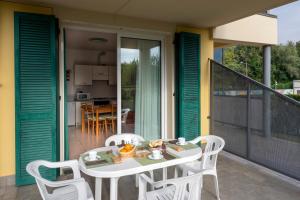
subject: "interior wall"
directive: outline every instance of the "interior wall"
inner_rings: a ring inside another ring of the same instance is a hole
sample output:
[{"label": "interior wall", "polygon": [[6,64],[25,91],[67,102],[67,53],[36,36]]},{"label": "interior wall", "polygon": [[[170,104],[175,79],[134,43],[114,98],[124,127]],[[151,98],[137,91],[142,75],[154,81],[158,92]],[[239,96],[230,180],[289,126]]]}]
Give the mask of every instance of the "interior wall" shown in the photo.
[{"label": "interior wall", "polygon": [[[91,93],[92,97],[97,98],[117,98],[117,85],[109,85],[107,81],[93,81],[92,86],[76,86],[74,82],[75,72],[74,67],[76,64],[85,65],[98,65],[98,54],[102,51],[94,50],[80,49],[76,49],[66,48],[66,59],[67,69],[70,70],[70,81],[67,82],[67,86],[68,98],[70,100],[74,100],[76,92],[80,91],[87,92]],[[117,67],[117,56],[116,51],[104,51],[107,53],[101,57],[101,64]],[[117,46],[116,49],[117,51]]]},{"label": "interior wall", "polygon": [[213,41],[211,38],[211,30],[209,29],[202,29],[186,27],[177,27],[177,32],[190,32],[200,34],[201,39],[200,56],[200,61],[201,67],[200,74],[201,72],[200,79],[200,99],[201,125],[201,135],[205,135],[209,134],[209,128],[210,124],[209,120],[210,110],[210,68],[209,59],[213,59],[214,45]]},{"label": "interior wall", "polygon": [[15,79],[14,68],[14,12],[26,12],[44,14],[52,14],[52,8],[39,7],[0,1],[0,108],[1,112],[0,119],[0,176],[6,176],[15,174],[15,87],[14,83]]}]

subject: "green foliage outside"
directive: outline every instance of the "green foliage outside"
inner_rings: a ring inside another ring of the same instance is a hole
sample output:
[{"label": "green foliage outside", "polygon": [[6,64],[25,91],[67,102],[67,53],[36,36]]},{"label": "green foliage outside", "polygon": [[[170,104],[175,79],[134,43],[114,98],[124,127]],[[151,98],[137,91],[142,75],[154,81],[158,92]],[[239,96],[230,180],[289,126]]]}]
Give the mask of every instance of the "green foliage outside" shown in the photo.
[{"label": "green foliage outside", "polygon": [[135,59],[129,63],[123,62],[125,63],[121,63],[121,71],[122,77],[121,81],[122,91],[121,93],[122,97],[122,108],[130,108],[133,112],[135,109],[135,105],[136,85],[136,74],[138,66],[138,60],[135,60]]},{"label": "green foliage outside", "polygon": [[[285,45],[281,44],[277,46],[272,46],[272,69],[271,73],[272,87],[278,89],[285,89],[292,88],[292,81],[300,79],[300,41],[296,43],[289,42]],[[263,47],[245,46],[239,45],[224,49],[224,65],[234,70],[246,75],[255,80],[262,82],[263,80]]]},{"label": "green foliage outside", "polygon": [[286,96],[290,96],[289,97],[294,99],[300,102],[300,95],[294,94],[289,94]]}]

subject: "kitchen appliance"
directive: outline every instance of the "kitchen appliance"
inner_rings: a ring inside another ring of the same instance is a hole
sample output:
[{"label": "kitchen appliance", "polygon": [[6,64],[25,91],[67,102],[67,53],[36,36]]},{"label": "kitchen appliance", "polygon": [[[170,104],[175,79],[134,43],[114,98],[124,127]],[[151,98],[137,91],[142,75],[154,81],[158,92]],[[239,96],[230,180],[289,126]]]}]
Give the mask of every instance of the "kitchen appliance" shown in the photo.
[{"label": "kitchen appliance", "polygon": [[91,96],[90,98],[90,93],[77,93],[76,98],[76,100],[81,101],[83,101],[90,100]]}]

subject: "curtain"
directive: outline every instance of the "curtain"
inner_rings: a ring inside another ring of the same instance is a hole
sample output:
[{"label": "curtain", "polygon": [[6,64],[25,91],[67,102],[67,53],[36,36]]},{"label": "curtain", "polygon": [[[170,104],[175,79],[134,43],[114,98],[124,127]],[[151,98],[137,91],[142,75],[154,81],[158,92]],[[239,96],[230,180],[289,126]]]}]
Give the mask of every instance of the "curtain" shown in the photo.
[{"label": "curtain", "polygon": [[135,134],[143,136],[146,140],[157,139],[161,137],[161,68],[160,45],[160,41],[142,40],[138,40],[137,45],[139,52],[139,59],[136,76],[136,88],[135,111]]}]

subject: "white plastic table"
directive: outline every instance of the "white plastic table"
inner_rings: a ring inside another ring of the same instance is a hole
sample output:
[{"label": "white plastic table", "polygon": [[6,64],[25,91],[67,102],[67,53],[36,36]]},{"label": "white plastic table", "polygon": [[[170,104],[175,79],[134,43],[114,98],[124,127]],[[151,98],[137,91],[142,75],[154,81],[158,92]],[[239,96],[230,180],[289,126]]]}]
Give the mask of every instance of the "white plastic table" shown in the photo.
[{"label": "white plastic table", "polygon": [[[142,165],[133,158],[129,158],[119,164],[115,164],[102,166],[93,168],[86,168],[86,167],[81,157],[79,161],[80,170],[84,173],[88,175],[96,178],[95,189],[95,200],[101,200],[102,178],[110,178],[110,200],[117,200],[118,196],[118,179],[123,176],[133,175],[153,170],[163,168],[164,170],[168,167],[186,163],[194,161],[201,158],[202,154],[202,151],[200,147],[195,148],[178,152],[171,148],[167,147],[167,152],[178,157],[172,160],[168,160],[157,163],[146,165]],[[104,147],[95,149],[92,149],[98,152],[102,151],[116,150],[117,146],[112,146],[108,147]],[[167,177],[163,177],[164,180]]]}]

